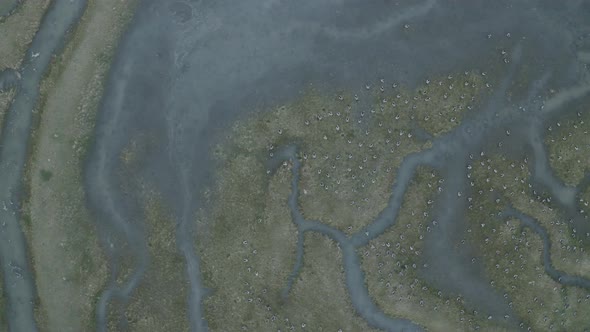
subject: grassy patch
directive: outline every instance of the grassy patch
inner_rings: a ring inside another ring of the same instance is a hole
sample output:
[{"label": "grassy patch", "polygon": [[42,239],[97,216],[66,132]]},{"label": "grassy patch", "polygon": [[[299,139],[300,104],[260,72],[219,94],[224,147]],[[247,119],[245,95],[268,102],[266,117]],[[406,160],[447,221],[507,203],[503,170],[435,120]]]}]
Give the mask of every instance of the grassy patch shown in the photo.
[{"label": "grassy patch", "polygon": [[50,171],[45,169],[41,169],[39,174],[42,180],[47,182],[48,181],[53,177],[53,173]]}]

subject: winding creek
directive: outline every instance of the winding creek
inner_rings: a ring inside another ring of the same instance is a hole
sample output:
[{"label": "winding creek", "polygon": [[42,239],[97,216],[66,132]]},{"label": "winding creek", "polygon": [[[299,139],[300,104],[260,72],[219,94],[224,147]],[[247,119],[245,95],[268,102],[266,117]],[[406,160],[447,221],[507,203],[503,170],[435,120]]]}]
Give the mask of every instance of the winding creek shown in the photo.
[{"label": "winding creek", "polygon": [[[22,176],[26,159],[32,119],[39,95],[39,84],[50,62],[52,55],[57,53],[64,44],[64,37],[68,29],[77,23],[86,6],[86,0],[67,1],[53,1],[42,21],[40,28],[33,40],[19,73],[21,77],[18,92],[8,112],[0,140],[0,201],[4,207],[0,211],[0,255],[4,280],[4,288],[8,303],[8,311],[7,315],[11,331],[36,331],[33,309],[35,294],[34,284],[27,256],[27,246],[19,224],[20,216],[20,200],[22,196]],[[39,56],[33,57],[33,52]]]}]

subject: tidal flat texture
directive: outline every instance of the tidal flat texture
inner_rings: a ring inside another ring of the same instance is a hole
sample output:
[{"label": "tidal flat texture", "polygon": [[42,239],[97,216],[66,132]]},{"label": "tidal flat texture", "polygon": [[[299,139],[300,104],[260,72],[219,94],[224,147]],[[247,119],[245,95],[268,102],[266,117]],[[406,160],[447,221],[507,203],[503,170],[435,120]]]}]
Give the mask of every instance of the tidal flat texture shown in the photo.
[{"label": "tidal flat texture", "polygon": [[10,0],[0,3],[0,331],[353,331],[590,331],[590,167],[590,4],[583,0],[452,1],[434,0],[359,3],[350,0],[304,1],[93,0]]}]

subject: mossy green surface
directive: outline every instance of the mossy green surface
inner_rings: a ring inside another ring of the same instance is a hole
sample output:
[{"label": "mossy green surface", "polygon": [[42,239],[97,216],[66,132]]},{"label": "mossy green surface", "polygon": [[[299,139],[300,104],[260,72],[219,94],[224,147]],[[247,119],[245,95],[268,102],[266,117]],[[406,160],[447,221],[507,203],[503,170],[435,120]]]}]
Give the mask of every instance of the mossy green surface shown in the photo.
[{"label": "mossy green surface", "polygon": [[[237,149],[250,153],[262,162],[272,156],[275,149],[286,143],[296,143],[299,148],[299,157],[302,161],[300,192],[300,209],[307,219],[316,220],[350,234],[369,224],[387,204],[398,166],[406,155],[431,147],[428,139],[447,132],[459,124],[463,116],[469,112],[482,95],[484,87],[482,76],[468,72],[455,77],[450,76],[431,81],[414,90],[404,89],[396,84],[386,84],[384,80],[354,92],[328,94],[313,90],[306,91],[295,101],[268,111],[255,114],[248,119],[237,123],[231,130],[232,143]],[[226,146],[220,146],[218,151],[228,150]]]}]

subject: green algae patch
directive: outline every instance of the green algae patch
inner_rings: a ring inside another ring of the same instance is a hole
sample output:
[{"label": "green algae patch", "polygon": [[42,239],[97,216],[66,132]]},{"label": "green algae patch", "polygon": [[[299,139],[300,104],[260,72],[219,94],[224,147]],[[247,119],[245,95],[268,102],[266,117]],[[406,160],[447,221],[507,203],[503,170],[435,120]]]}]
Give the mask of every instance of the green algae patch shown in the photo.
[{"label": "green algae patch", "polygon": [[[287,199],[291,191],[292,172],[290,163],[282,164],[268,181],[256,180],[253,170],[265,171],[263,166],[243,155],[236,157],[235,163],[227,164],[227,170],[222,171],[223,181],[219,181],[217,194],[213,194],[214,201],[222,203],[212,212],[209,232],[200,242],[203,282],[212,289],[212,293],[205,301],[205,312],[211,331],[227,331],[240,330],[259,331],[296,328],[303,328],[318,331],[370,331],[363,320],[354,314],[344,283],[344,276],[341,264],[341,253],[334,242],[316,234],[305,234],[303,266],[287,296],[283,293],[295,263],[297,230],[291,219]],[[248,188],[252,194],[236,197],[230,191]],[[251,203],[263,208],[250,208]],[[256,191],[265,187],[260,193]]]},{"label": "green algae patch", "polygon": [[42,169],[39,174],[40,174],[41,179],[44,181],[48,181],[52,178],[53,174],[52,172],[48,170]]},{"label": "green algae patch", "polygon": [[350,234],[369,224],[388,203],[397,168],[408,154],[421,151],[430,147],[429,139],[452,130],[479,100],[485,88],[483,76],[467,72],[456,77],[450,76],[431,81],[427,80],[424,85],[411,91],[394,84],[387,84],[382,80],[358,90],[341,93],[321,93],[316,90],[307,90],[294,102],[252,116],[235,124],[230,133],[230,142],[217,148],[217,153],[227,156],[232,147],[251,154],[262,163],[273,156],[275,149],[292,142],[298,146],[298,158],[302,161],[299,203],[301,211],[307,219],[316,220]]},{"label": "green algae patch", "polygon": [[[307,219],[317,220],[349,234],[368,224],[387,203],[395,176],[395,171],[405,155],[424,149],[429,143],[419,142],[413,137],[409,122],[403,119],[391,126],[383,126],[384,117],[393,116],[385,111],[376,112],[374,108],[366,108],[366,103],[354,100],[360,96],[324,96],[310,90],[300,100],[237,124],[232,131],[232,143],[239,149],[256,157],[261,163],[273,157],[279,147],[287,143],[295,143],[299,148],[298,157],[302,162],[299,201],[300,209]],[[365,95],[363,101],[372,100],[372,96]]]},{"label": "green algae patch", "polygon": [[434,137],[439,136],[450,131],[461,123],[465,116],[471,115],[480,104],[482,97],[486,96],[490,89],[486,85],[485,76],[471,71],[467,71],[456,76],[450,75],[431,80],[427,79],[422,87],[420,87],[410,96],[396,95],[398,107],[403,108],[412,115],[420,126]]},{"label": "green algae patch", "polygon": [[566,273],[586,277],[590,276],[590,256],[587,251],[587,247],[583,244],[581,239],[574,234],[569,220],[552,202],[552,198],[546,193],[534,191],[530,179],[531,175],[530,166],[527,159],[520,160],[511,160],[501,156],[491,156],[472,164],[472,179],[478,189],[473,193],[473,198],[483,202],[477,208],[488,212],[482,212],[477,218],[484,219],[497,218],[497,214],[509,204],[518,210],[536,219],[546,230],[552,242],[551,251],[552,262],[555,268]]}]

